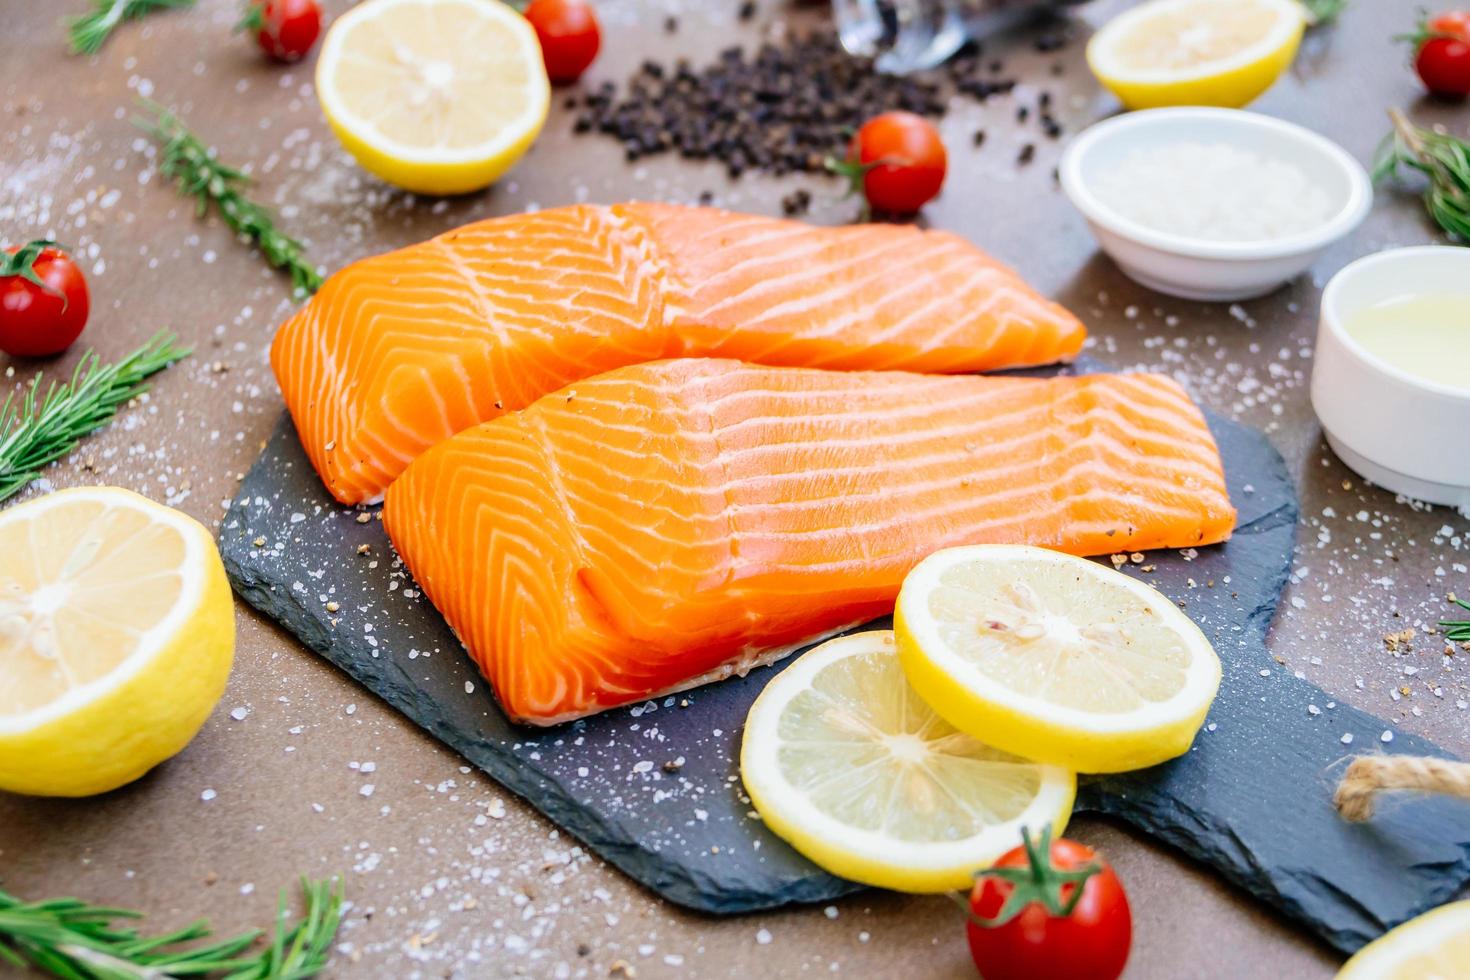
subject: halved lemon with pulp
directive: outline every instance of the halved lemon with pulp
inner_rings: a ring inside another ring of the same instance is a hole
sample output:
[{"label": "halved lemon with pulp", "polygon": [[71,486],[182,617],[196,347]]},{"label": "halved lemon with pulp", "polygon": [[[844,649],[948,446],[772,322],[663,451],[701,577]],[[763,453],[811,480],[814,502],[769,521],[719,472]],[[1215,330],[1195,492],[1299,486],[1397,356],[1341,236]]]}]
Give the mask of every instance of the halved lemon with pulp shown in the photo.
[{"label": "halved lemon with pulp", "polygon": [[1425,980],[1430,977],[1448,980],[1470,977],[1470,901],[1461,901],[1442,906],[1400,925],[1360,950],[1343,966],[1336,980]]},{"label": "halved lemon with pulp", "polygon": [[316,69],[316,87],[323,112],[340,141],[365,169],[388,182],[411,191],[429,194],[460,194],[490,185],[519,160],[540,132],[549,109],[550,89],[536,32],[521,15],[498,0],[366,0],[338,18],[326,35]]},{"label": "halved lemon with pulp", "polygon": [[1300,0],[1150,0],[1113,18],[1091,38],[1085,55],[1096,77],[1130,109],[1198,105],[1239,108],[1254,100],[1274,83],[1295,57],[1306,23]]},{"label": "halved lemon with pulp", "polygon": [[222,695],[231,666],[235,637],[232,598],[221,560],[209,533],[190,517],[122,489],[85,488],[58,492],[0,512],[0,789],[36,795],[79,796],[103,792],[128,783],[179,751],[192,739]]},{"label": "halved lemon with pulp", "polygon": [[872,631],[831,640],[805,654],[768,683],[748,713],[741,752],[743,784],[766,825],[803,855],[835,875],[872,885],[908,892],[934,892],[969,888],[973,874],[1021,842],[1021,827],[1037,829],[1049,822],[1059,835],[1069,818],[1075,793],[1075,775],[1062,769],[1033,763],[998,750],[954,729],[921,700],[904,679],[891,631]]},{"label": "halved lemon with pulp", "polygon": [[1202,632],[1180,609],[1149,585],[1095,562],[1035,547],[994,545],[954,548],[935,553],[915,567],[903,583],[894,617],[900,657],[910,683],[951,725],[1007,752],[1081,772],[1112,772],[1143,768],[1187,752],[1216,694],[1222,673],[1218,657]]}]

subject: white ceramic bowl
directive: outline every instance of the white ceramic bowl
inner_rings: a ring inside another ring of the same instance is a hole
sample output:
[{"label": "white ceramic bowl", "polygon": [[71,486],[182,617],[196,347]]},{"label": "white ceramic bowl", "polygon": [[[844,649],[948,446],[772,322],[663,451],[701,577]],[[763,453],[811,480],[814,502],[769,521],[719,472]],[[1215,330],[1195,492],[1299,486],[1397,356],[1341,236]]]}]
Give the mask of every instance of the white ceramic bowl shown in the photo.
[{"label": "white ceramic bowl", "polygon": [[[1092,126],[1071,142],[1062,159],[1059,170],[1062,188],[1087,221],[1099,243],[1130,278],[1159,292],[1190,299],[1225,302],[1265,295],[1306,270],[1326,248],[1358,227],[1372,204],[1372,185],[1363,167],[1340,146],[1306,129],[1266,116],[1238,110],[1210,108],[1171,108],[1140,111],[1117,116]],[[1336,206],[1332,217],[1313,230],[1281,239],[1259,242],[1218,242],[1157,231],[1129,219],[1101,202],[1090,189],[1098,177],[1119,166],[1137,149],[1179,142],[1225,142],[1239,149],[1284,160],[1298,167]]]},{"label": "white ceramic bowl", "polygon": [[1390,250],[1362,258],[1343,269],[1331,279],[1323,295],[1311,387],[1312,402],[1332,450],[1350,467],[1382,487],[1430,503],[1470,508],[1470,392],[1415,376],[1381,360],[1346,333],[1345,318],[1367,306],[1414,293],[1465,293],[1470,310],[1470,247],[1430,246]]}]

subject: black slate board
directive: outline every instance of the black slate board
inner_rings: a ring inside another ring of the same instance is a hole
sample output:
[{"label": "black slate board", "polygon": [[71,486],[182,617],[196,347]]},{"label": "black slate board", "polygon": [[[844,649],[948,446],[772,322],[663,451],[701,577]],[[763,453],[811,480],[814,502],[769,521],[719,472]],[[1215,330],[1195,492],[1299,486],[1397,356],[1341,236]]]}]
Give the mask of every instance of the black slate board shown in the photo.
[{"label": "black slate board", "polygon": [[[746,709],[780,665],[680,695],[546,730],[511,726],[444,622],[396,561],[382,525],[332,501],[318,481],[285,415],[224,518],[220,541],[227,570],[240,595],[418,724],[585,842],[591,849],[670,901],[703,911],[729,913],[830,899],[859,887],[816,869],[753,819],[739,782],[736,758]],[[1289,571],[1298,507],[1283,461],[1259,433],[1212,415],[1240,525],[1232,541],[1189,556],[1176,552],[1149,555],[1158,570],[1144,577],[1184,606],[1212,639],[1224,663],[1224,682],[1206,725],[1189,755],[1151,770],[1083,781],[1077,808],[1117,816],[1192,855],[1345,951],[1352,951],[1390,927],[1453,896],[1470,876],[1470,805],[1430,799],[1388,808],[1368,825],[1347,825],[1328,802],[1343,759],[1356,750],[1445,755],[1430,742],[1400,733],[1386,746],[1378,740],[1388,724],[1345,705],[1274,663],[1263,642]]]}]

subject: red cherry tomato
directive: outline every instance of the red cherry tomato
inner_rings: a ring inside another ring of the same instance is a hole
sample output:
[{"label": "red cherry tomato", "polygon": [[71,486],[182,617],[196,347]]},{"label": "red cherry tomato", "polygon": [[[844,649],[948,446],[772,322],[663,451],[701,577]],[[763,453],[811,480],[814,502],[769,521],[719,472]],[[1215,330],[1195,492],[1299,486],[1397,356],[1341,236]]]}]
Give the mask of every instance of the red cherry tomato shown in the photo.
[{"label": "red cherry tomato", "polygon": [[575,82],[593,62],[600,48],[600,26],[591,5],[583,0],[532,0],[524,14],[536,32],[542,49],[548,77],[555,84]]},{"label": "red cherry tomato", "polygon": [[240,26],[255,31],[257,42],[264,53],[273,59],[284,62],[297,62],[308,54],[319,36],[321,25],[321,10],[316,0],[250,0],[248,11]]},{"label": "red cherry tomato", "polygon": [[1437,97],[1460,99],[1470,95],[1470,12],[1454,11],[1438,15],[1421,23],[1418,33],[1406,36],[1415,46],[1415,69],[1429,92]]},{"label": "red cherry tomato", "polygon": [[836,169],[853,177],[855,187],[860,177],[863,196],[872,209],[896,214],[912,214],[939,194],[948,167],[946,149],[935,126],[924,118],[908,112],[894,111],[871,118],[858,130],[849,147],[846,161]]},{"label": "red cherry tomato", "polygon": [[26,245],[6,249],[0,267],[0,350],[17,357],[46,357],[65,351],[80,335],[88,318],[90,306],[89,294],[83,274],[67,254],[48,241],[35,241]]},{"label": "red cherry tomato", "polygon": [[[1132,930],[1131,913],[1124,889],[1112,869],[1087,846],[1062,838],[1051,843],[1049,830],[1034,845],[1030,840],[1001,857],[992,868],[978,877],[970,898],[971,920],[966,929],[972,958],[984,980],[1032,980],[1055,977],[1070,980],[1116,980],[1123,972],[1130,950]],[[1017,889],[1030,899],[1006,921],[988,927],[975,921],[995,920]],[[1082,883],[1080,896],[1075,895],[1078,885],[1064,875],[1090,867],[1095,869]]]}]

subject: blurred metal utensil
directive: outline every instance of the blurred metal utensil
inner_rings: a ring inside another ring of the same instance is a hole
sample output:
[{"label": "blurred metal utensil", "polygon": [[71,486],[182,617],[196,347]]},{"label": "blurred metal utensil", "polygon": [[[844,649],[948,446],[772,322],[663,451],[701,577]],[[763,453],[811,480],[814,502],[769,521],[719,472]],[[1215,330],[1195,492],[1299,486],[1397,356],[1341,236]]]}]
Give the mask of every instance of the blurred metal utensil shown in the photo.
[{"label": "blurred metal utensil", "polygon": [[967,41],[1005,29],[1021,19],[1056,7],[1079,3],[1086,0],[831,0],[833,14],[841,45],[851,54],[875,59],[879,71],[900,74],[936,67],[958,51]]}]

